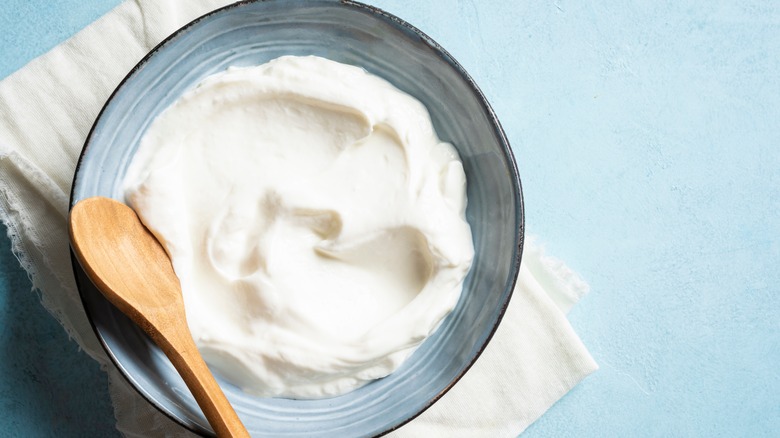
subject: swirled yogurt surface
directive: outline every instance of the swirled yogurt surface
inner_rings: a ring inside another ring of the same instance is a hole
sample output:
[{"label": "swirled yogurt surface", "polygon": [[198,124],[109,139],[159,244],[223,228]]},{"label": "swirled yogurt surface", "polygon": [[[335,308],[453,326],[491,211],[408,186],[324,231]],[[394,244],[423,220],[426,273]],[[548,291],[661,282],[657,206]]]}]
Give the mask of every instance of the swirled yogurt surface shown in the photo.
[{"label": "swirled yogurt surface", "polygon": [[394,371],[456,305],[474,253],[469,224],[464,220],[466,179],[454,147],[437,139],[427,110],[419,101],[362,69],[317,57],[283,57],[257,67],[233,68],[209,77],[181,97],[151,124],[134,156],[124,182],[126,199],[167,249],[182,285],[188,322],[199,349],[212,369],[248,392],[264,396],[316,398],[342,394]]}]

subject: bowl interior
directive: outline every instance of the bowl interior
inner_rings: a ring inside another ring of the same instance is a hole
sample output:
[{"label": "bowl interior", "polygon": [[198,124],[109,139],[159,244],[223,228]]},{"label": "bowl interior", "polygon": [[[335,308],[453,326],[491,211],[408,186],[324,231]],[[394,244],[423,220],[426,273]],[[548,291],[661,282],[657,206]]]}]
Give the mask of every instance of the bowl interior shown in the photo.
[{"label": "bowl interior", "polygon": [[[316,55],[365,68],[422,101],[428,108],[439,137],[454,144],[463,160],[468,182],[467,218],[472,226],[476,255],[457,308],[397,372],[348,394],[324,400],[265,399],[254,397],[221,380],[223,388],[250,432],[273,436],[359,436],[379,434],[405,423],[425,409],[457,380],[478,356],[497,325],[508,302],[519,267],[523,233],[522,203],[519,180],[511,152],[495,117],[479,91],[459,65],[426,36],[400,20],[374,8],[348,2],[316,1],[242,2],[202,17],[178,32],[147,56],[128,76],[107,103],[88,138],[74,180],[71,204],[89,196],[106,196],[121,200],[120,182],[144,132],[158,114],[204,77],[232,66],[257,65],[282,55]],[[97,334],[114,361],[137,390],[164,412],[195,432],[208,433],[212,430],[171,364],[139,329],[101,297],[79,267],[73,263],[83,301]]]}]

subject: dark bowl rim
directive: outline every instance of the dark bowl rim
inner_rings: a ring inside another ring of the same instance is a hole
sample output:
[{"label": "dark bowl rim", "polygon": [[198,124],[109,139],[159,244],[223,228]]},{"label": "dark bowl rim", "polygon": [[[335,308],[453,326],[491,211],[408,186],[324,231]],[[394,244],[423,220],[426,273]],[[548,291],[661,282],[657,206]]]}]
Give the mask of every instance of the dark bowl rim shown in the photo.
[{"label": "dark bowl rim", "polygon": [[[416,418],[433,405],[459,381],[468,372],[484,351],[495,333],[505,314],[512,296],[519,273],[524,245],[525,229],[524,203],[521,182],[515,158],[502,126],[495,113],[478,85],[454,57],[424,32],[402,19],[377,7],[351,0],[304,0],[305,4],[328,3],[336,3],[368,12],[402,30],[410,31],[433,50],[434,54],[451,66],[461,77],[477,96],[482,107],[489,119],[499,140],[504,159],[509,166],[513,184],[516,208],[517,228],[517,237],[515,242],[511,277],[507,285],[508,291],[507,296],[500,308],[498,317],[489,334],[472,359],[466,366],[449,384],[433,397],[419,410],[401,422],[374,436],[380,437],[398,429]],[[98,114],[87,136],[77,161],[72,182],[69,200],[69,214],[74,205],[75,189],[82,163],[96,128],[105,111],[128,80],[139,70],[163,47],[193,26],[210,17],[247,4],[270,1],[268,0],[241,0],[211,11],[196,18],[173,32],[146,54],[128,73],[119,83],[108,98]],[[121,364],[95,324],[92,314],[86,304],[86,298],[78,274],[82,269],[71,247],[70,253],[72,269],[81,301],[91,327],[108,357],[128,384],[140,395],[159,411],[176,423],[193,433],[203,436],[202,432],[173,414],[143,391]]]}]

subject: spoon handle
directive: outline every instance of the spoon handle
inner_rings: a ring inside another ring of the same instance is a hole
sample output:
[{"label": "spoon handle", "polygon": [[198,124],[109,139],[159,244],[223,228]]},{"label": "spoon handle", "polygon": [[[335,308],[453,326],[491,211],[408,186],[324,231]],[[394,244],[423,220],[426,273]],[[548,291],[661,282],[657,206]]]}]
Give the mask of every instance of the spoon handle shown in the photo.
[{"label": "spoon handle", "polygon": [[166,330],[167,333],[159,333],[159,338],[156,342],[167,356],[180,374],[218,437],[251,437],[247,431],[208,368],[196,346],[185,321],[176,330]]}]

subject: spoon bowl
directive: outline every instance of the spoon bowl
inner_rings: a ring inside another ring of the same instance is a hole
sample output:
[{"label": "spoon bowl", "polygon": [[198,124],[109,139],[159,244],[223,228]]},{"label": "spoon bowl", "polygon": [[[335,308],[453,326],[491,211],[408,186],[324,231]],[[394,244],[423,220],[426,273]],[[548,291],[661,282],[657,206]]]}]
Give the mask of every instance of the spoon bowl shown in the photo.
[{"label": "spoon bowl", "polygon": [[[282,55],[315,55],[366,69],[421,101],[428,109],[439,137],[456,147],[466,172],[468,204],[465,215],[472,229],[475,257],[457,307],[396,372],[341,396],[324,399],[295,399],[258,397],[225,380],[217,379],[251,433],[276,437],[331,438],[349,436],[377,436],[399,428],[431,406],[462,377],[484,349],[506,309],[519,270],[524,228],[522,196],[519,177],[509,144],[493,111],[472,79],[456,61],[431,38],[396,16],[356,1],[322,0],[271,1],[243,0],[192,21],[149,53],[126,77],[111,96],[95,122],[84,145],[73,180],[70,205],[97,195],[123,200],[127,170],[149,125],[170,105],[207,76],[230,68],[263,64]],[[100,342],[129,385],[172,420],[200,435],[211,430],[204,415],[161,350],[95,288],[77,262],[73,266],[83,306]]]}]

